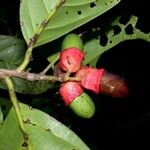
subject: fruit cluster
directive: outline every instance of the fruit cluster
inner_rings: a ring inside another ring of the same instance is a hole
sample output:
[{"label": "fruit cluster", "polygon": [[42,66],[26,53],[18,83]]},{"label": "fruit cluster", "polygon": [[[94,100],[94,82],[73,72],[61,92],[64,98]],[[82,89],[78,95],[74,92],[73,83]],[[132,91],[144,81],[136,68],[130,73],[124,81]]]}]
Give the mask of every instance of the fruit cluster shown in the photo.
[{"label": "fruit cluster", "polygon": [[97,94],[101,93],[116,97],[123,97],[127,95],[128,93],[128,88],[126,84],[122,78],[116,75],[109,73],[104,69],[99,69],[82,65],[82,63],[86,55],[83,51],[83,43],[81,39],[78,35],[74,34],[71,34],[67,35],[62,44],[62,50],[60,54],[59,63],[58,61],[58,66],[61,71],[65,72],[65,75],[71,74],[75,77],[79,78],[81,80],[77,81],[68,81],[61,84],[59,92],[62,98],[66,105],[70,107],[78,116],[85,118],[90,118],[94,115],[95,109],[95,108],[94,104],[92,100],[84,91],[84,89],[89,90]]}]

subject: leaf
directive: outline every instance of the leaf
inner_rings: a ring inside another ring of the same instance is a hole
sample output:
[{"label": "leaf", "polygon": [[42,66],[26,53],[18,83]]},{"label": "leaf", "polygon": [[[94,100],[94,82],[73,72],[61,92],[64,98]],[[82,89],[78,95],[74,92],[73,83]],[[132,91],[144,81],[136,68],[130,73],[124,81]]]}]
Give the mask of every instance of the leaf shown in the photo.
[{"label": "leaf", "polygon": [[4,62],[7,64],[17,65],[20,64],[22,59],[23,59],[25,52],[25,45],[24,41],[13,36],[10,36],[0,35],[0,65],[3,61]]},{"label": "leaf", "polygon": [[[84,48],[84,52],[86,53],[86,57],[84,61],[84,65],[90,64],[92,66],[96,66],[96,64],[99,58],[105,51],[109,50],[113,47],[122,42],[128,40],[140,39],[144,40],[148,42],[150,42],[150,33],[145,33],[140,30],[141,29],[136,28],[136,26],[138,19],[136,16],[131,16],[129,20],[126,24],[122,24],[118,21],[122,18],[121,17],[117,17],[111,24],[110,29],[109,31],[105,32],[105,34],[108,40],[107,41],[105,45],[100,44],[101,37],[101,35],[98,37],[93,37],[88,41],[85,43]],[[128,33],[127,30],[129,27],[132,32],[130,33]],[[115,33],[115,28],[119,29],[118,30],[118,33]],[[98,32],[100,31],[96,31],[94,32]]]},{"label": "leaf", "polygon": [[[41,33],[36,44],[36,46],[40,46],[41,45],[49,42],[60,37],[61,36],[82,25],[102,14],[107,11],[120,2],[120,0],[70,0],[66,0],[66,2],[62,5],[60,7],[53,16],[46,27]],[[27,43],[29,43],[30,39],[38,32],[41,25],[50,15],[55,9],[57,5],[62,1],[60,0],[36,0],[36,2],[32,0],[24,0],[21,2],[20,9],[20,17],[21,29],[24,37]]]},{"label": "leaf", "polygon": [[[25,51],[25,45],[24,41],[13,36],[8,36],[0,35],[0,68],[10,69],[14,69],[18,67],[21,63],[24,57]],[[46,91],[50,88],[54,87],[55,86],[51,83],[46,81],[35,81],[33,82],[18,78],[13,78],[12,77],[16,92],[30,94],[38,94],[42,93]],[[2,80],[0,80],[0,88],[5,89],[7,89],[5,82]]]},{"label": "leaf", "polygon": [[[23,117],[28,134],[30,142],[32,145],[32,149],[35,150],[47,150],[51,149],[62,150],[69,150],[73,149],[80,150],[78,149],[87,150],[89,149],[79,137],[72,131],[64,125],[45,113],[40,111],[36,109],[30,108],[29,106],[20,103],[20,106]],[[27,149],[23,146],[24,141],[23,138],[14,109],[12,108],[10,112],[0,130],[0,150],[12,149],[13,150],[20,150]]]},{"label": "leaf", "polygon": [[[17,92],[27,94],[40,94],[47,91],[49,89],[54,87],[54,84],[51,82],[40,80],[42,81],[29,81],[19,78],[12,78],[14,85],[16,93]],[[0,81],[0,87],[3,89],[7,89],[7,88],[4,81],[2,81],[4,80]]]}]

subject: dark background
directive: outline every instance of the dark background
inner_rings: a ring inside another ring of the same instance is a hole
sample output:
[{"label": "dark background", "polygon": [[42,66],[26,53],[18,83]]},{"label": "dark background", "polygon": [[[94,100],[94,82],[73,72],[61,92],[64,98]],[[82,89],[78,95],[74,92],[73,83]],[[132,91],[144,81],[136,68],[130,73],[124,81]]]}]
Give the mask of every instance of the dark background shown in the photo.
[{"label": "dark background", "polygon": [[[126,41],[121,43],[102,55],[97,65],[99,67],[103,67],[110,72],[117,74],[121,76],[125,79],[129,86],[130,90],[129,96],[126,98],[113,98],[108,96],[102,95],[97,96],[91,95],[94,100],[95,98],[96,110],[96,114],[92,119],[88,120],[82,119],[75,116],[68,110],[62,110],[65,109],[61,107],[59,111],[55,103],[54,105],[53,103],[56,113],[52,112],[53,116],[65,124],[70,126],[70,128],[82,138],[89,147],[93,150],[117,149],[121,150],[126,149],[131,149],[133,150],[139,148],[143,150],[150,149],[150,108],[150,98],[149,94],[150,88],[149,89],[150,84],[149,61],[150,60],[149,56],[150,44],[147,42],[140,40],[135,40],[131,41]],[[138,26],[141,30],[147,33],[150,29],[149,16],[148,16],[150,7],[148,1],[149,0],[136,1],[138,0],[122,0],[121,3],[103,15],[97,18],[76,30],[78,32],[81,30],[90,31],[92,27],[97,26],[97,27],[106,24],[114,17],[120,15],[126,16],[135,15],[139,17],[139,21]],[[19,19],[18,15],[19,11],[19,4],[18,0],[9,1],[5,0],[0,6],[0,34],[12,34],[10,35],[20,34],[20,30],[18,33],[19,25]],[[47,97],[47,93],[43,95]],[[53,98],[53,95],[49,96]],[[54,98],[58,98],[57,96]],[[60,111],[64,111],[63,113]],[[69,115],[66,113],[70,113]]]}]

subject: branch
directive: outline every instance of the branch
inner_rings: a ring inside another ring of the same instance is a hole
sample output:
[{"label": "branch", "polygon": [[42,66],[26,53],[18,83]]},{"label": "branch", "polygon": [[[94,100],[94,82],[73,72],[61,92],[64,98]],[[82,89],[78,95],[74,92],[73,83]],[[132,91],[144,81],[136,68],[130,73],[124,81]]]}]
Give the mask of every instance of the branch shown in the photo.
[{"label": "branch", "polygon": [[54,66],[54,64],[58,61],[60,56],[59,57],[59,53],[57,53],[53,55],[56,55],[56,59],[55,57],[52,62],[39,74],[43,75],[46,74],[46,73],[50,68]]},{"label": "branch", "polygon": [[80,78],[74,77],[65,76],[63,77],[51,76],[53,75],[49,76],[51,75],[44,75],[33,73],[31,73],[23,71],[20,72],[16,70],[10,70],[4,69],[0,69],[0,78],[2,78],[2,79],[6,77],[17,77],[25,79],[31,81],[44,80],[56,82],[55,81],[63,82],[70,81],[80,81]]},{"label": "branch", "polygon": [[32,150],[32,149],[27,132],[25,126],[23,122],[23,120],[19,106],[17,98],[13,84],[13,83],[10,77],[18,77],[26,79],[31,81],[40,80],[56,80],[61,81],[62,80],[57,77],[53,76],[41,76],[37,74],[29,73],[23,71],[27,66],[32,58],[32,51],[35,46],[38,39],[40,35],[47,25],[49,21],[61,5],[66,0],[61,0],[54,9],[52,9],[48,16],[41,24],[39,28],[38,28],[28,44],[28,48],[25,55],[24,59],[22,63],[16,70],[12,70],[0,69],[0,78],[4,79],[7,85],[10,97],[11,100],[14,108],[16,112],[17,118],[19,122],[21,130],[23,134],[24,139],[24,143],[22,143],[26,146],[28,146],[28,150]]},{"label": "branch", "polygon": [[23,136],[24,139],[24,143],[27,147],[28,145],[28,150],[29,150],[33,149],[31,148],[31,144],[30,144],[28,136],[23,120],[22,115],[20,111],[20,109],[17,98],[14,87],[12,81],[9,77],[5,77],[4,79],[7,85],[11,101],[15,110],[20,126]]}]

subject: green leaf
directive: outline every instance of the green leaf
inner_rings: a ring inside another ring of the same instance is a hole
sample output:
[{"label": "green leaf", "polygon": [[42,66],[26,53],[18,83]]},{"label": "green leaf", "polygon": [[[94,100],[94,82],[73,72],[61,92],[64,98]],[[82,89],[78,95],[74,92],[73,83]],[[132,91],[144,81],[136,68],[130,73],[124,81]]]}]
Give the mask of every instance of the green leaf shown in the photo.
[{"label": "green leaf", "polygon": [[[13,69],[17,68],[22,61],[24,57],[25,51],[25,43],[24,41],[13,36],[8,36],[0,35],[0,68],[7,69]],[[42,93],[46,91],[50,88],[54,87],[55,86],[51,83],[46,81],[35,81],[33,82],[18,78],[13,78],[12,77],[16,92],[30,94],[38,94]],[[7,89],[5,82],[2,80],[0,80],[0,88],[5,89]]]},{"label": "green leaf", "polygon": [[[78,149],[87,150],[89,149],[81,139],[72,131],[64,125],[45,113],[40,111],[36,109],[31,108],[28,106],[24,104],[20,104],[21,111],[25,125],[26,126],[29,138],[33,150],[50,150],[48,149],[57,150],[71,150],[73,149],[80,150]],[[18,121],[16,117],[15,110],[12,108],[2,126],[0,130],[0,150],[5,150],[9,149],[16,150],[24,150],[28,148],[23,147],[24,143],[23,137],[21,131],[19,127]]]},{"label": "green leaf", "polygon": [[[106,32],[105,33],[106,36],[108,40],[107,41],[106,45],[100,45],[101,35],[98,37],[93,37],[88,41],[85,43],[84,48],[84,52],[86,53],[86,57],[84,61],[84,65],[90,64],[92,66],[96,66],[96,64],[98,60],[101,55],[102,54],[106,51],[111,49],[111,48],[124,41],[129,40],[139,39],[144,40],[148,42],[150,42],[150,33],[145,33],[140,30],[141,29],[136,28],[136,26],[138,19],[136,16],[131,16],[129,20],[126,24],[121,24],[119,21],[121,17],[117,17],[116,20],[113,21],[110,26],[110,30]],[[120,28],[120,32],[119,32],[115,34],[115,30],[116,26],[119,30]],[[131,33],[126,32],[128,31],[127,30],[130,26]],[[100,31],[96,31],[94,32],[98,32]]]},{"label": "green leaf", "polygon": [[[40,35],[36,44],[36,46],[38,46],[49,42],[60,37],[61,36],[82,25],[102,14],[107,11],[120,2],[120,0],[85,0],[66,0],[64,4],[60,6],[60,7],[56,12],[49,22],[45,29],[44,29]],[[20,9],[20,15],[21,29],[24,37],[27,43],[29,43],[30,39],[36,34],[39,29],[40,25],[44,22],[43,21],[47,20],[52,12],[61,1],[62,0],[36,0],[36,2],[32,0],[24,0],[21,2]]]},{"label": "green leaf", "polygon": [[24,41],[13,36],[10,36],[0,35],[0,66],[2,66],[1,63],[4,62],[5,62],[6,66],[8,64],[12,64],[12,69],[13,67],[13,65],[19,65],[21,62],[24,56],[25,52],[25,45]]},{"label": "green leaf", "polygon": [[[19,93],[30,94],[40,94],[47,91],[48,89],[53,88],[54,88],[54,84],[51,82],[40,80],[42,81],[28,81],[24,79],[18,78],[12,78],[14,84],[15,90],[15,91]],[[3,81],[4,80],[0,81],[0,88],[5,89],[7,89],[5,82]]]}]

